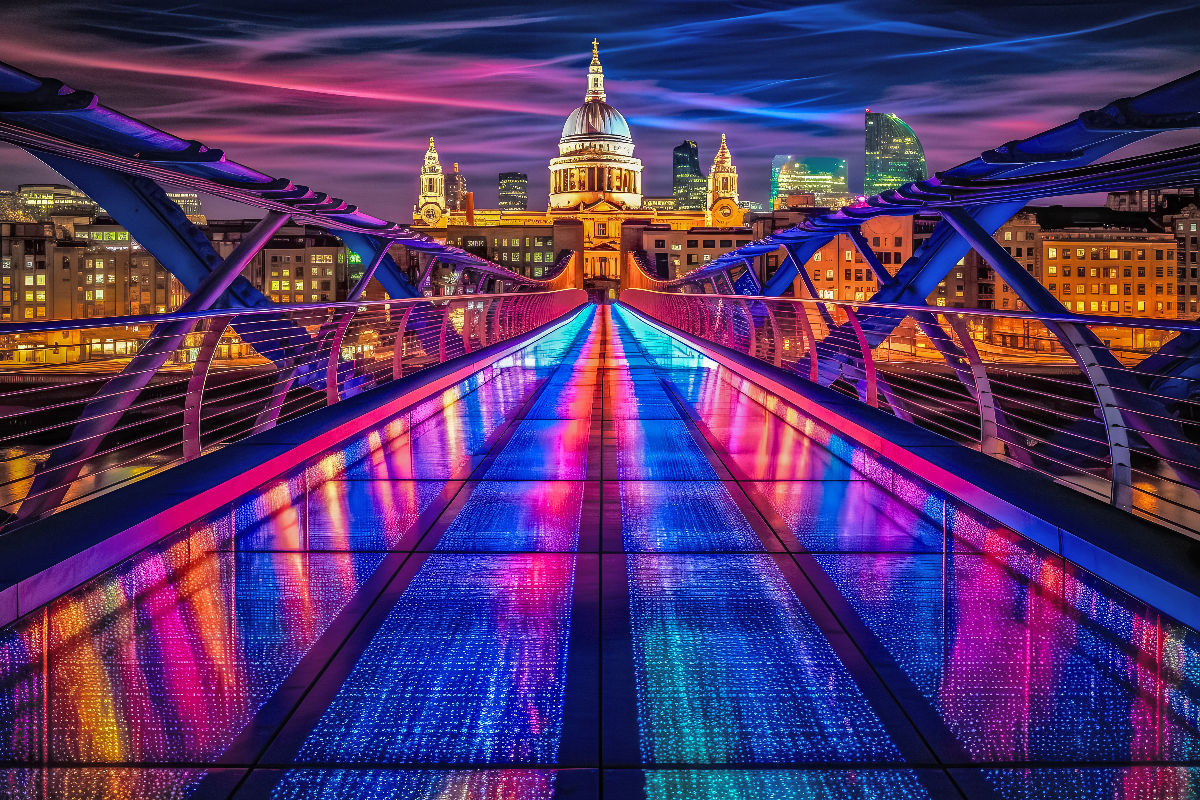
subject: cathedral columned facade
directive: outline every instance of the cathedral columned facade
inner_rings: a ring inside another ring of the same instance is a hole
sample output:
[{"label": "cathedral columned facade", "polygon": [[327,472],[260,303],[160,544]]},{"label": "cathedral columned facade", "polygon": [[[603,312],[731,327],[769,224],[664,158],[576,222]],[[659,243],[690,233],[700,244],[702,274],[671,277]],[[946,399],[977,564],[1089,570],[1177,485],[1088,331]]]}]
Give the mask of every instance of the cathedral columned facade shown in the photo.
[{"label": "cathedral columned facade", "polygon": [[[506,266],[511,256],[505,250],[540,226],[553,226],[557,242],[560,227],[578,254],[578,274],[583,286],[615,298],[633,247],[634,235],[623,237],[623,229],[638,230],[650,226],[679,231],[742,227],[745,211],[738,205],[737,174],[724,135],[710,175],[706,208],[693,209],[644,207],[643,164],[634,154],[634,140],[625,117],[608,100],[597,40],[593,40],[583,104],[569,113],[562,128],[557,155],[549,161],[549,196],[545,212],[472,208],[464,213],[449,207],[444,198],[445,179],[432,138],[421,175],[420,201],[414,211],[414,224],[423,231],[457,246],[472,247]],[[535,278],[540,275],[536,259],[527,269]]]}]

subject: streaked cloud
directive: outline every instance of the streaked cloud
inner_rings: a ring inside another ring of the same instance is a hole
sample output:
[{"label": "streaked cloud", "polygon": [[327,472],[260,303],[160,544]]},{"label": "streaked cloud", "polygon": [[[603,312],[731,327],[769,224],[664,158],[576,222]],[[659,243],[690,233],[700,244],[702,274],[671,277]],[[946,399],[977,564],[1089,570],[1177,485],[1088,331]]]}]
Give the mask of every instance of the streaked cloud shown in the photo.
[{"label": "streaked cloud", "polygon": [[[405,219],[415,198],[416,178],[428,135],[436,135],[445,165],[459,161],[482,205],[494,204],[498,171],[528,171],[534,206],[545,196],[547,160],[554,154],[562,120],[582,99],[591,37],[600,37],[610,100],[630,119],[651,194],[670,192],[670,149],[685,137],[698,140],[705,161],[726,131],[747,197],[765,197],[771,154],[842,155],[861,171],[862,108],[887,109],[903,116],[923,139],[932,169],[942,169],[1010,139],[1026,136],[1123,95],[1135,93],[1200,67],[1193,31],[1200,3],[1141,4],[1112,2],[1051,4],[987,8],[972,2],[836,0],[803,4],[684,2],[595,6],[463,3],[441,9],[367,3],[344,9],[292,3],[167,5],[49,0],[6,9],[2,60],[98,92],[106,103],[186,137],[224,148],[235,159],[342,196],[385,216]],[[31,159],[0,149],[0,166],[13,182],[45,177]]]}]

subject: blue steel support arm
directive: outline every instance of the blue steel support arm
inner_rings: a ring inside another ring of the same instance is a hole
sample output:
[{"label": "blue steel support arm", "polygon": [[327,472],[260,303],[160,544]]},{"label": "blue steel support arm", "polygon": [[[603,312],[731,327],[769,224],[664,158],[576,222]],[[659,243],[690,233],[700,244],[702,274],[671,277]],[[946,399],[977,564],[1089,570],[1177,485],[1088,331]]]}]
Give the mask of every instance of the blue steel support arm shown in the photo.
[{"label": "blue steel support arm", "polygon": [[[817,251],[832,239],[831,235],[825,238],[809,237],[797,244],[785,243],[784,246],[790,257],[791,265],[785,260],[767,282],[763,289],[764,296],[780,297],[791,287],[794,280],[800,273],[800,268],[808,262]],[[810,278],[805,287],[811,287]]]},{"label": "blue steel support arm", "polygon": [[[153,180],[44,153],[34,154],[94,199],[128,231],[131,237],[150,253],[194,295],[223,261],[204,235]],[[308,334],[304,329],[281,315],[270,319],[257,317],[251,322],[235,318],[234,329],[261,355],[277,363],[285,358],[288,351],[308,341]],[[271,302],[241,275],[235,275],[211,306],[216,308],[267,307]]]},{"label": "blue steel support arm", "polygon": [[[72,429],[68,446],[54,449],[51,456],[39,469],[27,494],[17,513],[19,519],[35,518],[51,510],[61,502],[89,459],[97,453],[105,436],[118,426],[124,411],[133,406],[140,394],[170,357],[182,344],[195,325],[194,318],[158,324],[144,346],[116,376],[106,382],[80,414],[80,421]],[[202,311],[209,308],[239,276],[242,270],[288,219],[288,214],[271,211],[239,244],[225,261],[213,270],[181,307],[180,312]]]},{"label": "blue steel support arm", "polygon": [[[788,257],[780,266],[776,274],[786,269],[794,275],[800,278],[809,294],[814,299],[820,299],[814,282],[807,268],[807,262],[823,244],[804,255],[805,251],[793,244],[785,244],[784,249],[788,253]],[[818,303],[816,307],[823,320],[828,327],[833,327],[833,319],[825,305]]]},{"label": "blue steel support arm", "polygon": [[[337,234],[351,251],[357,254],[364,265],[369,264],[378,258],[379,262],[374,276],[381,284],[391,299],[398,299],[418,297],[421,293],[409,281],[387,252],[388,240],[353,231],[338,231]],[[379,253],[379,242],[383,242],[383,252]]]},{"label": "blue steel support arm", "polygon": [[[1087,327],[1071,324],[1047,324],[1079,366],[1095,390],[1112,460],[1113,504],[1128,509],[1132,507],[1131,468],[1127,430],[1133,430],[1170,465],[1180,479],[1196,490],[1200,489],[1200,450],[1188,443],[1186,433],[1180,429],[1162,403],[1148,394],[1138,380]],[[1034,313],[1070,315],[1068,311],[985,230],[959,209],[947,209],[942,215],[993,267]]]}]

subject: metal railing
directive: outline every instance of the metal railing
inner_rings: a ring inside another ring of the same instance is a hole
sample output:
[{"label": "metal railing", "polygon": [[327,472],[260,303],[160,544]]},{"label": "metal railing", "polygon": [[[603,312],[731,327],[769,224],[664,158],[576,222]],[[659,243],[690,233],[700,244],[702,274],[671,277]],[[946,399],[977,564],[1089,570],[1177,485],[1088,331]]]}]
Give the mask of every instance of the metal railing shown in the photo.
[{"label": "metal railing", "polygon": [[517,294],[477,295],[237,309],[100,319],[0,324],[0,520],[4,532],[104,491],[384,383],[530,331],[565,314],[587,300],[582,290]]},{"label": "metal railing", "polygon": [[1200,324],[1167,320],[1024,314],[978,309],[968,310],[915,306],[626,290],[622,302],[678,330],[792,372],[982,452],[1045,475],[1122,508],[1190,533],[1200,532],[1200,360],[1187,354],[1200,335]]}]

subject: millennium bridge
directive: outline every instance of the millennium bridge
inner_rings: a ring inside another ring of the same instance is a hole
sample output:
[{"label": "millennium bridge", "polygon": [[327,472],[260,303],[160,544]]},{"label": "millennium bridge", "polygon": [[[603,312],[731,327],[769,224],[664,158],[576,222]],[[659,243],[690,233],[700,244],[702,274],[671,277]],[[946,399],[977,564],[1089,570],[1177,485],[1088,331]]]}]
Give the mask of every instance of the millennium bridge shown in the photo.
[{"label": "millennium bridge", "polygon": [[[749,243],[676,280],[635,258],[617,303],[591,304],[568,255],[537,281],[308,187],[261,172],[104,106],[95,95],[0,64],[0,140],[29,152],[91,196],[184,286],[188,299],[172,314],[0,323],[5,349],[50,350],[83,333],[137,340],[133,353],[93,358],[84,368],[15,376],[0,387],[0,796],[24,798],[1192,798],[1200,793],[1200,323],[1071,314],[992,235],[1030,200],[1200,183],[1200,145],[1109,157],[1158,133],[1200,128],[1200,72],[1090,112],[930,177]],[[289,221],[325,228],[360,258],[364,269],[345,302],[273,305],[241,271]],[[836,235],[848,236],[881,287],[871,300],[852,304],[787,296],[797,279],[817,298],[807,264]],[[926,298],[969,251],[976,251],[1017,293],[1029,313],[927,306]],[[223,257],[161,188],[166,183],[261,209],[262,221]],[[931,237],[892,274],[858,228],[874,216],[938,215]],[[454,294],[429,297],[433,269],[453,271]],[[397,242],[420,255],[415,277],[388,254]],[[763,281],[752,260],[783,249],[785,262]],[[978,333],[1008,325],[1023,335],[1002,347]],[[365,298],[374,279],[390,299]]]}]

